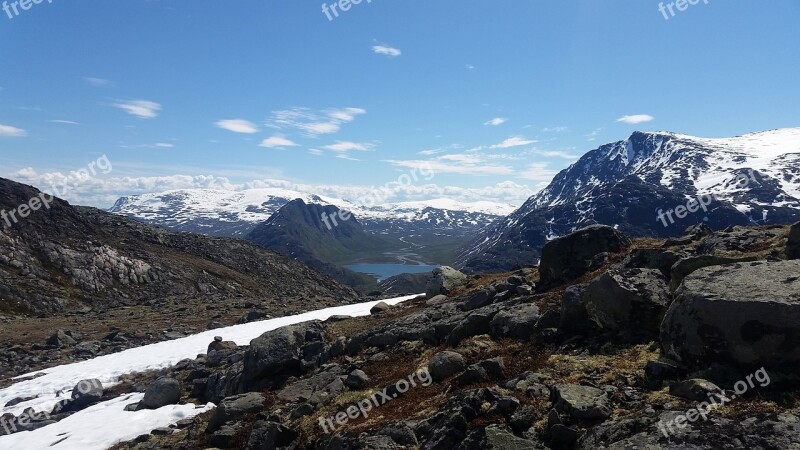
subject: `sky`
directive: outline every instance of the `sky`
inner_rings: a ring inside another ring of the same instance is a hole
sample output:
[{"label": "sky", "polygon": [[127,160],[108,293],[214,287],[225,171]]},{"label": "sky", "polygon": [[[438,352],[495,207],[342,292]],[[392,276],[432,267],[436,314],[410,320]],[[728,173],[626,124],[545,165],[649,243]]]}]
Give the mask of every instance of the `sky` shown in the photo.
[{"label": "sky", "polygon": [[[364,0],[357,4],[299,0],[241,0],[233,2],[198,0],[45,0],[25,10],[14,0],[0,14],[0,175],[58,193],[73,203],[109,208],[119,196],[186,188],[242,189],[264,187],[296,188],[351,199],[388,182],[397,187],[394,201],[446,197],[464,201],[488,200],[519,205],[587,151],[626,138],[634,131],[671,131],[706,137],[723,137],[800,125],[800,1],[702,0],[679,11],[678,5],[650,0],[503,0],[491,3],[448,0]],[[433,177],[408,176],[421,170],[432,171]]]}]

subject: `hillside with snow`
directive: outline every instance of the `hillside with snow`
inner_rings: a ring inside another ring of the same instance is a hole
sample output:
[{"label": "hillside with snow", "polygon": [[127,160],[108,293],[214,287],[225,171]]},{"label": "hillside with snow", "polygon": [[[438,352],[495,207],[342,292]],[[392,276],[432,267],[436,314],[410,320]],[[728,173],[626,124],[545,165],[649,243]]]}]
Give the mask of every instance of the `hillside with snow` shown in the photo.
[{"label": "hillside with snow", "polygon": [[[589,152],[578,161],[558,174],[549,186],[532,197],[520,208],[505,219],[496,223],[460,252],[459,263],[468,270],[479,272],[510,269],[516,266],[536,264],[541,247],[549,240],[595,223],[612,225],[632,236],[677,237],[689,226],[703,222],[715,230],[734,225],[759,225],[791,223],[800,219],[800,128],[789,128],[749,134],[731,138],[711,139],[666,132],[635,132],[626,140],[608,144]],[[707,207],[680,217],[660,214],[675,210],[701,196],[710,200]]]}]

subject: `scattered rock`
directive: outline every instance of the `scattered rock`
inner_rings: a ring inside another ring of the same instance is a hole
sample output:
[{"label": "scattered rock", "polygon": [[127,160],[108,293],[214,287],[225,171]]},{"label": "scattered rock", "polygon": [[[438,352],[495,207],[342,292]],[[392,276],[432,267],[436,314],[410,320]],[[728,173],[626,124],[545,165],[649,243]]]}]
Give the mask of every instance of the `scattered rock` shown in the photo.
[{"label": "scattered rock", "polygon": [[691,379],[673,384],[670,388],[670,394],[689,400],[696,401],[707,401],[712,394],[719,394],[723,393],[722,389],[709,381],[701,379]]},{"label": "scattered rock", "polygon": [[179,381],[173,378],[163,377],[158,379],[148,387],[142,400],[139,405],[139,409],[158,409],[164,406],[176,404],[180,401],[181,393],[181,386]]},{"label": "scattered rock", "polygon": [[622,251],[631,245],[631,240],[626,236],[612,227],[601,225],[592,225],[565,236],[550,241],[543,247],[539,270],[541,288],[548,288],[572,280],[586,273],[591,266],[591,260],[597,255],[604,252],[615,253]]},{"label": "scattered rock", "polygon": [[450,351],[443,351],[433,356],[428,365],[429,372],[434,381],[439,382],[448,378],[464,370],[465,366],[465,359],[458,353]]},{"label": "scattered rock", "polygon": [[426,297],[431,298],[443,294],[448,295],[457,287],[465,284],[468,279],[466,275],[451,267],[447,266],[443,266],[433,270],[432,275],[426,286]]},{"label": "scattered rock", "polygon": [[225,423],[248,414],[261,411],[264,407],[266,399],[263,394],[255,392],[242,394],[233,396],[223,399],[215,410],[209,423],[206,432],[212,433],[220,429]]},{"label": "scattered rock", "polygon": [[345,381],[345,385],[349,388],[353,390],[358,390],[365,389],[368,385],[370,381],[370,377],[363,371],[358,369],[350,373]]},{"label": "scattered rock", "polygon": [[384,302],[379,302],[370,309],[370,313],[374,315],[376,314],[380,314],[384,313],[388,311],[392,308],[391,306]]},{"label": "scattered rock", "polygon": [[575,385],[565,385],[563,384],[554,386],[554,401],[556,409],[570,416],[576,420],[603,420],[609,418],[612,411],[608,396],[603,390],[589,386]]}]

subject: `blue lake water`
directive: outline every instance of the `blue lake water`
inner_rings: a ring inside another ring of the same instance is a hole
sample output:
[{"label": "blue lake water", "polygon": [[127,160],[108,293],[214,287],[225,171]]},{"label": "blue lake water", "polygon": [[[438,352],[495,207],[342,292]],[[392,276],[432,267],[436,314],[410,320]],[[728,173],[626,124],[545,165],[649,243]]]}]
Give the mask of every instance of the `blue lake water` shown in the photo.
[{"label": "blue lake water", "polygon": [[439,266],[433,265],[392,264],[385,263],[379,264],[374,264],[365,263],[361,264],[355,264],[344,266],[354,271],[371,275],[377,278],[379,281],[399,274],[408,273],[424,273],[432,271]]}]

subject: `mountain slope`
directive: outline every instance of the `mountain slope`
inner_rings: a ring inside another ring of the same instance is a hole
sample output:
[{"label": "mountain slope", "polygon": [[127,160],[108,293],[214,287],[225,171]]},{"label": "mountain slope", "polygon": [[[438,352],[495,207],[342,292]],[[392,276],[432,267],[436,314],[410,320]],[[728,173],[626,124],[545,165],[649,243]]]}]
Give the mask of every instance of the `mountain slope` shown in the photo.
[{"label": "mountain slope", "polygon": [[265,222],[259,225],[247,235],[247,239],[261,246],[291,257],[327,274],[340,281],[352,286],[360,286],[369,289],[375,287],[375,281],[372,277],[343,268],[338,265],[350,261],[363,254],[370,255],[380,254],[399,245],[389,238],[373,235],[366,232],[356,217],[349,217],[348,221],[341,218],[342,211],[333,205],[306,204],[301,198],[290,202],[275,213]]},{"label": "mountain slope", "polygon": [[[100,310],[125,305],[136,305],[168,297],[206,297],[210,300],[223,302],[231,298],[248,298],[278,302],[299,297],[322,304],[341,304],[356,300],[358,296],[354,291],[295,261],[244,241],[170,232],[92,208],[75,207],[56,198],[50,206],[34,212],[17,223],[0,222],[0,312],[50,314],[88,306]],[[0,178],[0,210],[13,210],[41,194],[37,189]]]},{"label": "mountain slope", "polygon": [[[459,264],[466,270],[476,272],[507,270],[522,265],[536,265],[541,247],[550,239],[595,223],[613,225],[632,236],[676,237],[690,225],[703,222],[716,229],[734,225],[788,223],[800,219],[800,127],[751,134],[727,139],[707,139],[672,133],[633,133],[629,139],[605,145],[588,153],[577,162],[557,175],[549,186],[531,198],[520,208],[505,219],[497,222],[459,253]],[[675,209],[702,195],[709,205],[680,219],[676,215],[659,217],[659,213]]]}]

